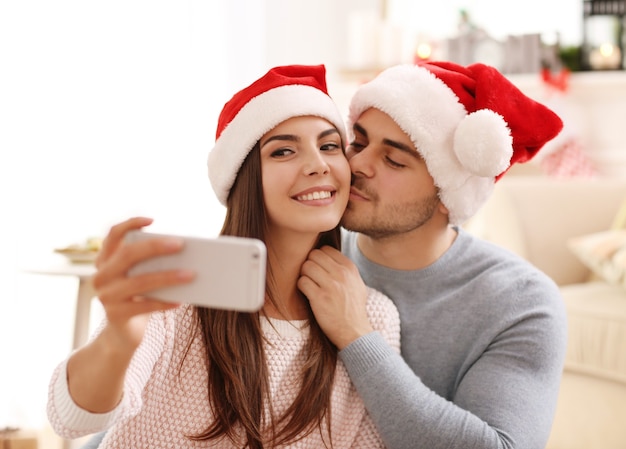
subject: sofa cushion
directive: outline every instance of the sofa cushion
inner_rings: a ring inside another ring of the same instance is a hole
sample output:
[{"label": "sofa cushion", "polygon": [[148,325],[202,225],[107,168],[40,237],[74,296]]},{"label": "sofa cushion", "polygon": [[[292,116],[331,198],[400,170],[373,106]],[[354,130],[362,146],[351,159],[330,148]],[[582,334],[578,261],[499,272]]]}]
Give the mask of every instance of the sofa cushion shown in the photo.
[{"label": "sofa cushion", "polygon": [[626,384],[626,290],[621,287],[600,281],[573,285],[569,285],[561,288],[562,295],[565,302],[568,314],[568,346],[565,363],[565,370],[586,374]]},{"label": "sofa cushion", "polygon": [[558,403],[551,434],[546,449],[624,449],[626,438],[626,427],[624,423],[626,396],[626,389],[624,384],[566,370],[562,378]]},{"label": "sofa cushion", "polygon": [[558,180],[546,177],[518,176],[504,177],[497,183],[492,196],[476,218],[475,227],[480,230],[479,235],[524,257],[553,279],[559,285],[575,284],[589,280],[590,270],[571,253],[567,246],[569,238],[610,229],[625,196],[626,178],[578,179]]},{"label": "sofa cushion", "polygon": [[597,275],[602,279],[612,284],[626,287],[626,229],[618,229],[589,234],[568,240],[568,246],[581,262],[587,266]]}]

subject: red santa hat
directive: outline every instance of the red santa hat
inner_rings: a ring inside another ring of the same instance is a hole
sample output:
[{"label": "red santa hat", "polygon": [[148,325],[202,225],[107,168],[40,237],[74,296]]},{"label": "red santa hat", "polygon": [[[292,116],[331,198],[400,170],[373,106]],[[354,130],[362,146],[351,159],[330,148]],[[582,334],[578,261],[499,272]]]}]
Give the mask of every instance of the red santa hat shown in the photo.
[{"label": "red santa hat", "polygon": [[346,142],[345,125],[342,116],[333,100],[328,96],[324,65],[307,66],[301,65],[291,65],[272,68],[262,77],[247,87],[236,93],[224,106],[218,120],[215,144],[208,157],[208,172],[210,181],[218,199],[224,205],[240,168],[248,154],[261,137],[280,123],[292,117],[312,115],[326,119],[338,129],[344,142]]},{"label": "red santa hat", "polygon": [[474,215],[489,197],[497,180],[515,163],[529,161],[544,144],[555,137],[563,126],[560,118],[548,108],[526,96],[495,68],[479,63],[465,67],[449,62],[429,62],[416,65],[398,65],[385,70],[371,81],[359,87],[349,106],[348,129],[366,109],[375,108],[389,115],[410,138],[427,165],[428,170],[438,188],[441,201],[448,208],[450,224],[462,224]]}]

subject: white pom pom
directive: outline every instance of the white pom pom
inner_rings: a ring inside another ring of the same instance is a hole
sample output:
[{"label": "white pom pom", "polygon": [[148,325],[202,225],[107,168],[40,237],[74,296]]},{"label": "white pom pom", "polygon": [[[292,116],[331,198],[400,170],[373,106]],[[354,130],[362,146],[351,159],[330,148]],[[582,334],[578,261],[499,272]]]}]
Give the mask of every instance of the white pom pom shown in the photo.
[{"label": "white pom pom", "polygon": [[483,177],[495,177],[509,167],[513,151],[511,134],[506,122],[500,115],[490,110],[484,109],[467,115],[459,124],[454,134],[454,150],[461,164],[473,174]]}]

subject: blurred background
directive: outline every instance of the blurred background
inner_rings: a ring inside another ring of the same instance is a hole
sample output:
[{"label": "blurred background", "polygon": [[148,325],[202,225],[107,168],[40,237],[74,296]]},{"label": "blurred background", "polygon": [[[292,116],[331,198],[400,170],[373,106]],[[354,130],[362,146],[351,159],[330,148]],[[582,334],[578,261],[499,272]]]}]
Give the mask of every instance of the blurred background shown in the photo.
[{"label": "blurred background", "polygon": [[[565,66],[575,70],[591,69],[589,54],[608,41],[619,52],[623,30],[613,18],[583,21],[583,0],[528,0],[524,2],[481,0],[430,2],[419,0],[227,0],[111,0],[106,2],[23,0],[5,0],[0,3],[0,349],[0,427],[46,428],[45,407],[48,379],[53,368],[71,349],[78,277],[41,274],[49,267],[61,262],[53,250],[104,235],[112,224],[133,215],[148,215],[156,220],[151,230],[212,237],[219,232],[224,211],[213,196],[206,174],[206,157],[213,142],[216,120],[221,108],[234,92],[276,64],[327,64],[330,92],[344,111],[354,87],[388,65],[419,60],[446,58],[468,63],[477,60],[493,64],[508,73],[537,76],[542,65],[557,70]],[[623,69],[623,57],[613,53],[597,62],[595,69]],[[95,301],[90,326],[102,317]]]}]

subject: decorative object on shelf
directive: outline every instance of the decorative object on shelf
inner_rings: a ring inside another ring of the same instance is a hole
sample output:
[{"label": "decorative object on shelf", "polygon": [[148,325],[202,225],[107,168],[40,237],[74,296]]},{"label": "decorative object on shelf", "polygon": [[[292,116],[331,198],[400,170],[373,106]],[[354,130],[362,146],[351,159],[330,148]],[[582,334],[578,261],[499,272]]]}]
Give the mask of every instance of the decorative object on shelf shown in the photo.
[{"label": "decorative object on shelf", "polygon": [[564,67],[570,70],[570,72],[577,72],[582,70],[581,64],[582,54],[582,46],[578,45],[579,46],[572,46],[558,47],[557,51],[559,60],[560,60]]},{"label": "decorative object on shelf", "polygon": [[583,0],[583,33],[582,56],[581,65],[584,70],[622,70],[626,68],[624,51],[626,43],[625,23],[626,17],[626,0]]},{"label": "decorative object on shelf", "polygon": [[98,237],[91,237],[86,239],[84,243],[76,243],[62,248],[58,248],[53,251],[64,256],[72,263],[93,263],[95,260],[102,245],[102,239]]},{"label": "decorative object on shelf", "polygon": [[569,88],[570,71],[568,68],[564,68],[555,73],[548,67],[543,67],[541,71],[541,77],[542,81],[549,89],[553,89],[558,92],[565,93]]},{"label": "decorative object on shelf", "polygon": [[583,178],[591,178],[597,175],[596,170],[591,162],[584,152],[579,139],[573,137],[566,140],[554,151],[546,155],[539,160],[541,168],[547,175],[556,178],[563,179],[575,177]]},{"label": "decorative object on shelf", "polygon": [[375,11],[364,10],[351,13],[348,18],[347,29],[347,54],[346,63],[349,68],[354,69],[367,69],[378,66],[378,39],[377,32],[381,22],[380,18]]},{"label": "decorative object on shelf", "polygon": [[543,60],[549,57],[553,59],[556,58],[555,49],[547,46],[542,42],[540,34],[534,33],[519,35],[509,35],[503,40],[496,39],[483,32],[466,35],[460,35],[446,40],[447,59],[462,65],[467,65],[478,62],[493,66],[505,74],[528,73],[537,73],[540,69]]},{"label": "decorative object on shelf", "polygon": [[348,70],[373,70],[397,64],[402,62],[404,31],[399,25],[387,19],[386,2],[382,2],[381,11],[373,8],[359,9],[349,14],[346,27],[347,39],[347,54],[345,63]]},{"label": "decorative object on shelf", "polygon": [[589,65],[594,70],[608,70],[621,68],[621,64],[622,57],[620,48],[611,43],[607,42],[600,44],[599,48],[592,48],[589,54]]},{"label": "decorative object on shelf", "polygon": [[414,62],[417,63],[426,61],[430,60],[433,54],[433,46],[430,42],[421,40],[417,42],[416,47],[414,54]]},{"label": "decorative object on shelf", "polygon": [[582,178],[592,178],[597,176],[597,170],[587,154],[577,131],[579,127],[572,123],[564,100],[568,93],[569,88],[570,72],[566,67],[554,72],[548,67],[543,67],[540,73],[542,81],[545,87],[545,97],[542,101],[554,110],[563,119],[564,127],[560,134],[545,145],[536,158],[543,172],[552,177],[561,179],[577,177]]},{"label": "decorative object on shelf", "polygon": [[6,427],[4,428],[0,428],[0,447],[14,449],[38,449],[38,439],[35,433],[31,431],[26,431],[18,428]]},{"label": "decorative object on shelf", "polygon": [[512,35],[508,35],[503,45],[503,71],[508,74],[519,73],[537,73],[541,68],[542,59],[545,59],[544,52],[544,43],[543,45],[540,33],[527,33],[529,34]]}]

